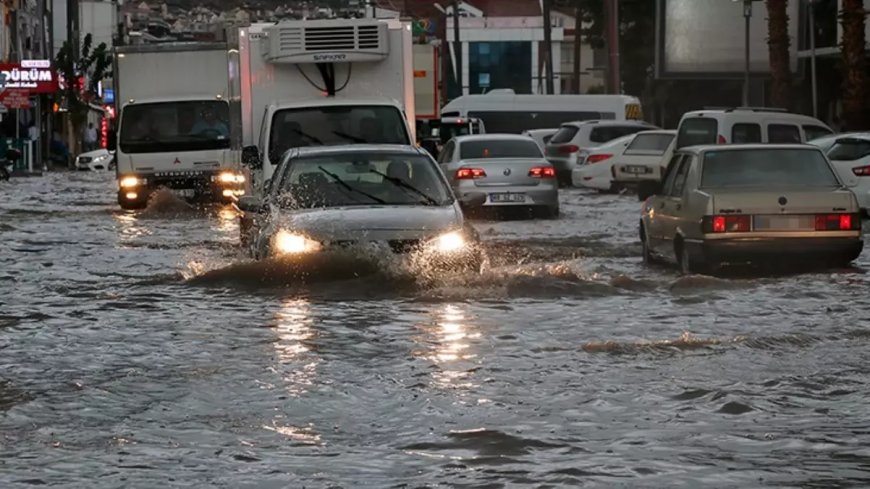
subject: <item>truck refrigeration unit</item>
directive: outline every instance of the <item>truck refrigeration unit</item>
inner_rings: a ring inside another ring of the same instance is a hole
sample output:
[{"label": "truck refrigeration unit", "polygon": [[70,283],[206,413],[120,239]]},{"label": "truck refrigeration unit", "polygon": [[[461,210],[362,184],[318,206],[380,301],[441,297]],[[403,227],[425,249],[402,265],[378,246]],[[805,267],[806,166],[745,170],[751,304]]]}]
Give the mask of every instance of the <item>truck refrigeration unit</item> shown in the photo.
[{"label": "truck refrigeration unit", "polygon": [[330,19],[326,20],[289,21],[272,24],[256,24],[240,30],[239,39],[242,118],[244,131],[242,160],[249,170],[251,191],[255,196],[260,195],[284,153],[293,147],[308,146],[362,144],[415,145],[415,115],[411,24],[397,19]]},{"label": "truck refrigeration unit", "polygon": [[238,94],[238,52],[226,43],[179,42],[116,47],[114,55],[114,75],[116,103],[120,110],[116,151],[119,205],[125,209],[143,208],[155,189],[163,187],[188,200],[229,203],[243,194],[245,178],[241,171],[241,115]]}]

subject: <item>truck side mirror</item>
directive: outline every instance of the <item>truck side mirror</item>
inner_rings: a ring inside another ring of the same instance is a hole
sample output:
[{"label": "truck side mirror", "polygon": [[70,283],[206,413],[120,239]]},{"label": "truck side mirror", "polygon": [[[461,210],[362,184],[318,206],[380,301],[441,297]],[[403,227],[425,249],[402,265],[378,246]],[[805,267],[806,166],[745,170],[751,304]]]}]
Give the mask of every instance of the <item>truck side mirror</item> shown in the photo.
[{"label": "truck side mirror", "polygon": [[238,202],[238,206],[242,211],[254,213],[260,213],[263,209],[263,202],[259,198],[251,196],[241,196]]},{"label": "truck side mirror", "polygon": [[262,165],[262,161],[260,157],[258,148],[255,146],[247,146],[242,149],[242,153],[241,157],[242,161],[242,164],[251,168],[260,168]]}]

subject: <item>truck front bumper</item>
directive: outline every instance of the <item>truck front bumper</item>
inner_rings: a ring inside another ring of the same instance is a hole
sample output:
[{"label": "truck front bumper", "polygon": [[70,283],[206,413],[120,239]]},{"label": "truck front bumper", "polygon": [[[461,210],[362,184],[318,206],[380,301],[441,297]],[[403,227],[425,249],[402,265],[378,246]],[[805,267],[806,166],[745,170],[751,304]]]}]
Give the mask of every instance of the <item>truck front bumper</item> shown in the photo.
[{"label": "truck front bumper", "polygon": [[203,202],[231,203],[245,193],[245,178],[240,172],[233,170],[218,170],[216,171],[162,172],[144,175],[127,175],[119,177],[118,203],[133,206],[141,206],[147,203],[152,193],[160,188],[164,188],[187,200]]}]

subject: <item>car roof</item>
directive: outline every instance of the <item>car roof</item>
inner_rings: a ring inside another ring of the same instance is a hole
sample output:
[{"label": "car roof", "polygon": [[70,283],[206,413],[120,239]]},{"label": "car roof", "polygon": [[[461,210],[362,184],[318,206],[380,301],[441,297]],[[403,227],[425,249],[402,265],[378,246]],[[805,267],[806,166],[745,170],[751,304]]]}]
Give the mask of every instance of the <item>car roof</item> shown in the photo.
[{"label": "car roof", "polygon": [[645,121],[631,120],[585,120],[583,121],[573,121],[562,123],[560,127],[569,126],[580,127],[590,125],[602,126],[606,127],[613,126],[635,126],[655,128],[657,127]]},{"label": "car roof", "polygon": [[806,144],[779,144],[757,143],[751,144],[713,144],[690,146],[681,148],[676,152],[685,152],[697,154],[709,151],[728,151],[751,150],[772,150],[800,149],[821,151],[817,146]]},{"label": "car roof", "polygon": [[870,132],[857,132],[853,133],[846,133],[832,136],[832,139],[836,140],[843,139],[860,139],[866,141],[870,141]]},{"label": "car roof", "polygon": [[484,141],[497,140],[508,141],[512,140],[527,141],[531,139],[529,136],[520,134],[486,133],[488,134],[480,134],[456,136],[455,138],[458,143],[473,141]]},{"label": "car roof", "polygon": [[823,126],[830,129],[827,124],[817,119],[807,115],[774,108],[758,107],[736,107],[732,108],[712,108],[690,111],[683,114],[681,121],[686,119],[698,117],[711,117],[720,116],[737,119],[752,118],[777,118],[792,119]]},{"label": "car roof", "polygon": [[382,153],[414,155],[427,154],[423,149],[417,147],[405,145],[379,144],[354,144],[352,145],[312,146],[297,147],[289,149],[287,153],[290,158],[295,158],[307,156],[334,155],[349,153],[359,154],[362,153]]}]

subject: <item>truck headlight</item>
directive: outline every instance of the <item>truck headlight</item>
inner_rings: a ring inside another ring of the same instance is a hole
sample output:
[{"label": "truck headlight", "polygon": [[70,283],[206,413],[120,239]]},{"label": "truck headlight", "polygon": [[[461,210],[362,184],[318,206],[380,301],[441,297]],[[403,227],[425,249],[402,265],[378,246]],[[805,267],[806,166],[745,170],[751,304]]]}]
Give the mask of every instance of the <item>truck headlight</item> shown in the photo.
[{"label": "truck headlight", "polygon": [[461,232],[455,231],[443,234],[434,239],[431,244],[434,249],[442,253],[450,253],[460,251],[465,249],[467,245],[467,241]]},{"label": "truck headlight", "polygon": [[222,183],[228,184],[233,183],[244,183],[245,179],[244,175],[239,174],[232,172],[226,171],[228,172],[223,172],[218,176],[218,180]]},{"label": "truck headlight", "polygon": [[282,230],[275,235],[273,245],[277,254],[300,254],[318,251],[321,249],[321,245],[316,241],[310,239],[303,235]]},{"label": "truck headlight", "polygon": [[119,183],[121,188],[133,188],[138,186],[144,183],[144,180],[140,180],[139,178],[133,176],[129,176],[121,179]]}]

